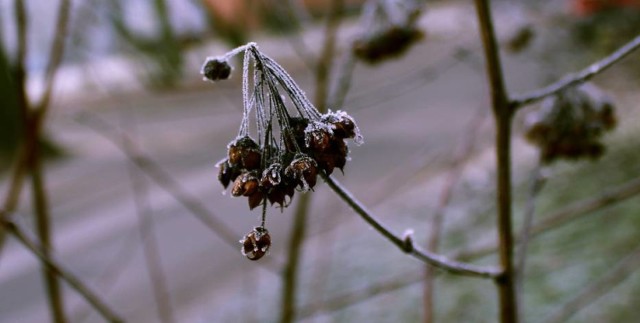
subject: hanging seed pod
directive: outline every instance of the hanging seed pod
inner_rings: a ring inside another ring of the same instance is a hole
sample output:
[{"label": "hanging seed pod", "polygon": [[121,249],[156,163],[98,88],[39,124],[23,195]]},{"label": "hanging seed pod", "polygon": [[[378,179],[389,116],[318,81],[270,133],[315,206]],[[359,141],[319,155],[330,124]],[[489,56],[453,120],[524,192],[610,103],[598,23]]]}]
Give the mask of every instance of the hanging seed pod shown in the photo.
[{"label": "hanging seed pod", "polygon": [[248,172],[244,171],[235,181],[231,192],[233,196],[250,196],[254,194],[258,190],[259,186],[259,180],[252,172]]},{"label": "hanging seed pod", "polygon": [[284,138],[285,147],[287,151],[292,152],[296,152],[296,146],[301,149],[304,149],[305,145],[305,130],[309,124],[309,120],[301,117],[293,117],[289,119],[289,125],[290,127],[289,132],[285,131]]},{"label": "hanging seed pod", "polygon": [[231,73],[232,69],[227,60],[223,58],[219,57],[209,57],[205,62],[202,67],[200,72],[203,76],[205,80],[214,81],[225,80],[229,78]]},{"label": "hanging seed pod", "polygon": [[311,189],[315,186],[317,179],[317,164],[315,160],[307,156],[302,155],[296,157],[285,170],[285,175],[289,177],[294,179],[296,184],[300,186],[303,191],[307,191]]},{"label": "hanging seed pod", "polygon": [[256,190],[254,193],[248,196],[248,203],[250,210],[252,210],[263,202],[264,198],[264,193],[260,190]]},{"label": "hanging seed pod", "polygon": [[255,227],[252,231],[245,235],[240,242],[242,246],[241,249],[242,254],[250,260],[257,260],[263,257],[268,251],[271,245],[271,240],[270,235],[267,229],[263,227]]},{"label": "hanging seed pod", "polygon": [[243,136],[235,140],[228,145],[228,160],[230,165],[235,166],[249,170],[254,170],[260,168],[261,156],[261,151],[259,146],[253,139],[247,136]]},{"label": "hanging seed pod", "polygon": [[263,171],[260,183],[261,183],[262,187],[268,190],[269,189],[280,184],[282,180],[282,167],[279,163],[275,163],[270,165]]},{"label": "hanging seed pod", "polygon": [[231,181],[235,181],[235,179],[239,176],[241,172],[237,167],[232,167],[229,163],[227,158],[217,164],[218,169],[219,167],[218,179],[221,183],[225,189],[226,189]]},{"label": "hanging seed pod", "polygon": [[324,124],[319,125],[315,123],[313,124],[309,124],[305,130],[305,146],[309,148],[311,151],[318,152],[322,152],[326,151],[330,148],[331,144],[331,140],[333,135],[328,127]]}]

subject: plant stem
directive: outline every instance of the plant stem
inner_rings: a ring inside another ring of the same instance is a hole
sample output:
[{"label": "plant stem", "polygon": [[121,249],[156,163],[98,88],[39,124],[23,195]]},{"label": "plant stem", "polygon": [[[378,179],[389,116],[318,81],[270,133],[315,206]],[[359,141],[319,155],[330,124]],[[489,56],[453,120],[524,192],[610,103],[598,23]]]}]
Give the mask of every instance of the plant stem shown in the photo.
[{"label": "plant stem", "polygon": [[[39,242],[42,248],[42,252],[45,257],[50,257],[50,252],[52,248],[50,218],[48,198],[46,191],[41,157],[39,146],[37,144],[30,162],[33,202],[36,218],[36,230],[39,238]],[[58,279],[55,272],[47,265],[43,263],[42,272],[45,282],[45,287],[47,294],[53,321],[57,323],[67,322],[64,312],[63,298]]]},{"label": "plant stem", "polygon": [[498,279],[502,276],[501,272],[491,267],[483,267],[451,260],[444,256],[420,249],[419,247],[414,245],[411,239],[404,239],[396,235],[382,223],[375,218],[369,210],[347,190],[338,182],[323,172],[318,173],[336,194],[341,198],[359,215],[370,225],[397,247],[406,253],[411,255],[421,261],[427,263],[451,273],[481,278],[487,278]]},{"label": "plant stem", "polygon": [[497,223],[499,243],[499,256],[502,269],[502,276],[496,280],[498,286],[500,309],[500,322],[507,323],[518,322],[517,305],[515,294],[515,288],[513,258],[512,214],[511,205],[512,201],[511,192],[511,153],[510,149],[512,113],[504,84],[503,76],[490,8],[488,0],[475,0],[479,25],[484,51],[491,95],[492,106],[497,128],[496,139],[497,170],[498,174],[497,185],[497,198],[498,212]]},{"label": "plant stem", "polygon": [[306,220],[308,212],[308,208],[310,201],[310,194],[302,194],[299,200],[295,211],[294,220],[288,245],[288,253],[287,257],[288,261],[283,273],[283,287],[281,307],[281,315],[280,322],[285,323],[294,322],[296,313],[296,293],[298,269],[300,254],[304,240],[306,228]]}]

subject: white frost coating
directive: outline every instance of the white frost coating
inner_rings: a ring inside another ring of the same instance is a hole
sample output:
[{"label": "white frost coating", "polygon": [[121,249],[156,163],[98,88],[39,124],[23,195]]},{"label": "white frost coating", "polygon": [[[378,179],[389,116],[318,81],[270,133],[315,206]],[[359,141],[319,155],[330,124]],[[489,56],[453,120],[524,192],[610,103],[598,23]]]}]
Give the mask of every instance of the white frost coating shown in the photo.
[{"label": "white frost coating", "polygon": [[402,236],[403,238],[403,240],[410,239],[412,239],[414,234],[414,230],[411,228],[409,228],[404,231]]},{"label": "white frost coating", "polygon": [[280,174],[282,169],[281,164],[277,163],[274,163],[264,170],[262,176],[267,178],[272,185],[278,185],[281,181],[281,176]]},{"label": "white frost coating", "polygon": [[317,141],[321,141],[323,135],[324,137],[323,131],[324,131],[331,135],[333,134],[333,130],[335,127],[331,124],[319,121],[311,121],[307,126],[304,131],[305,135],[305,146],[308,147],[310,146],[311,138],[315,139]]}]

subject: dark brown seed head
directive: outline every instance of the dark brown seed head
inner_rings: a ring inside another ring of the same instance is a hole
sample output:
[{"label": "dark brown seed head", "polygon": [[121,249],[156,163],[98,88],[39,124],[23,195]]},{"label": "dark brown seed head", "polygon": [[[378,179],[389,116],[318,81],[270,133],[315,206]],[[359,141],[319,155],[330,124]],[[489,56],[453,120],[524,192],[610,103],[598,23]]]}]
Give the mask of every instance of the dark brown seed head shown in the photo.
[{"label": "dark brown seed head", "polygon": [[227,61],[221,58],[213,58],[207,60],[203,66],[201,70],[201,74],[207,79],[211,81],[215,81],[228,79],[231,73],[232,68]]},{"label": "dark brown seed head", "polygon": [[263,171],[261,179],[261,185],[267,190],[271,188],[280,184],[282,180],[282,168],[279,163],[275,163],[270,165]]},{"label": "dark brown seed head", "polygon": [[248,196],[248,202],[250,210],[251,210],[260,205],[264,199],[264,195],[263,191],[257,189],[254,193]]},{"label": "dark brown seed head", "polygon": [[240,242],[242,246],[241,249],[242,254],[250,260],[257,260],[263,257],[268,251],[271,245],[271,239],[269,233],[267,229],[263,227],[255,227],[252,231],[245,235],[243,239]]}]

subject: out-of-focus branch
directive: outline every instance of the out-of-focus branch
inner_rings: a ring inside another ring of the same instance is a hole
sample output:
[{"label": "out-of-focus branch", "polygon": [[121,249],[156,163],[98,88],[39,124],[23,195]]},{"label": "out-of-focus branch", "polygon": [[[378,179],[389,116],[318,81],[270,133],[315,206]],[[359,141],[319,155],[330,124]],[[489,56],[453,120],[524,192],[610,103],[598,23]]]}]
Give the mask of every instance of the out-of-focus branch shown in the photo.
[{"label": "out-of-focus branch", "polygon": [[635,38],[612,53],[608,56],[590,65],[584,69],[578,72],[569,74],[558,81],[547,86],[522,95],[516,96],[511,100],[510,105],[513,110],[517,110],[519,108],[536,102],[561,91],[569,87],[574,86],[587,81],[593,77],[609,68],[640,47],[640,35]]},{"label": "out-of-focus branch", "polygon": [[341,198],[359,215],[370,225],[397,247],[403,251],[424,262],[432,265],[450,273],[475,277],[496,279],[501,275],[501,271],[492,267],[484,267],[451,260],[444,256],[423,250],[414,245],[412,238],[408,237],[402,238],[394,234],[390,230],[373,216],[371,212],[340,184],[332,178],[321,172],[320,174],[333,191]]},{"label": "out-of-focus branch", "polygon": [[[191,195],[165,170],[155,161],[148,156],[139,151],[132,151],[130,147],[135,147],[135,145],[125,147],[121,144],[123,140],[132,141],[127,135],[119,131],[102,119],[94,115],[90,115],[84,112],[76,119],[81,123],[87,126],[94,131],[113,143],[129,159],[158,185],[164,189],[181,204],[207,228],[222,239],[226,243],[234,249],[238,249],[237,236],[229,227],[212,212],[205,207],[203,203]],[[279,272],[275,265],[267,260],[259,262],[272,272]]]},{"label": "out-of-focus branch", "polygon": [[44,264],[59,277],[63,279],[74,289],[83,296],[84,299],[88,302],[109,322],[123,322],[123,320],[106,304],[79,279],[65,268],[51,256],[47,256],[45,252],[34,242],[27,237],[13,222],[4,221],[0,223],[8,233],[16,237],[19,242],[30,251]]},{"label": "out-of-focus branch", "polygon": [[523,304],[524,291],[523,290],[526,261],[528,245],[530,240],[530,233],[536,208],[536,200],[544,185],[547,179],[543,176],[541,163],[536,165],[536,166],[531,175],[531,187],[527,199],[525,210],[524,221],[520,236],[517,242],[519,243],[516,258],[516,292],[518,299],[518,305],[520,318],[522,318],[522,313],[524,313]]},{"label": "out-of-focus branch", "polygon": [[[138,226],[150,282],[156,304],[156,308],[159,320],[164,323],[170,323],[175,322],[167,281],[163,268],[157,241],[153,227],[153,211],[149,205],[148,190],[148,185],[144,176],[132,162],[129,162],[127,167],[133,195],[134,202],[138,219]],[[135,136],[135,117],[129,115],[131,122],[131,133]],[[123,146],[133,145],[133,142],[125,139],[122,143]],[[132,151],[139,151],[132,147],[125,148]]]},{"label": "out-of-focus branch", "polygon": [[[449,205],[453,195],[453,191],[461,177],[465,166],[472,155],[480,129],[486,118],[486,108],[482,105],[477,111],[475,117],[471,120],[466,128],[467,130],[455,156],[446,177],[444,185],[441,189],[437,205],[428,227],[427,234],[428,238],[427,249],[431,252],[437,253],[439,248],[443,227],[445,210]],[[434,302],[435,274],[436,272],[434,266],[426,266],[424,274],[423,304],[424,308],[424,323],[434,322],[435,314]]]},{"label": "out-of-focus branch", "polygon": [[627,279],[633,273],[638,270],[638,266],[640,266],[640,247],[638,247],[624,258],[609,268],[608,272],[601,276],[592,283],[584,288],[581,292],[550,315],[544,322],[555,323],[567,322],[569,318],[582,309],[586,307]]},{"label": "out-of-focus branch", "polygon": [[[571,204],[567,206],[542,217],[543,219],[539,223],[534,225],[531,230],[531,238],[534,238],[542,234],[558,228],[591,213],[638,195],[640,194],[640,178],[636,178],[624,184],[606,191],[600,195],[592,198],[588,198]],[[482,257],[490,254],[496,251],[495,243],[488,243],[490,244],[480,245],[475,248],[455,253],[457,259],[472,259]],[[517,238],[518,242],[521,238]]]},{"label": "out-of-focus branch", "polygon": [[[287,259],[287,263],[283,275],[283,286],[280,322],[284,323],[293,322],[296,316],[296,289],[298,278],[298,270],[300,259],[300,255],[304,241],[306,228],[306,219],[309,213],[310,195],[306,194],[300,198],[295,214],[295,218],[290,237]],[[330,77],[332,64],[335,53],[336,40],[342,16],[344,5],[344,0],[332,0],[325,27],[325,36],[321,53],[319,58],[315,66],[315,92],[314,103],[319,112],[323,113],[327,111],[327,98],[329,90]]]}]

